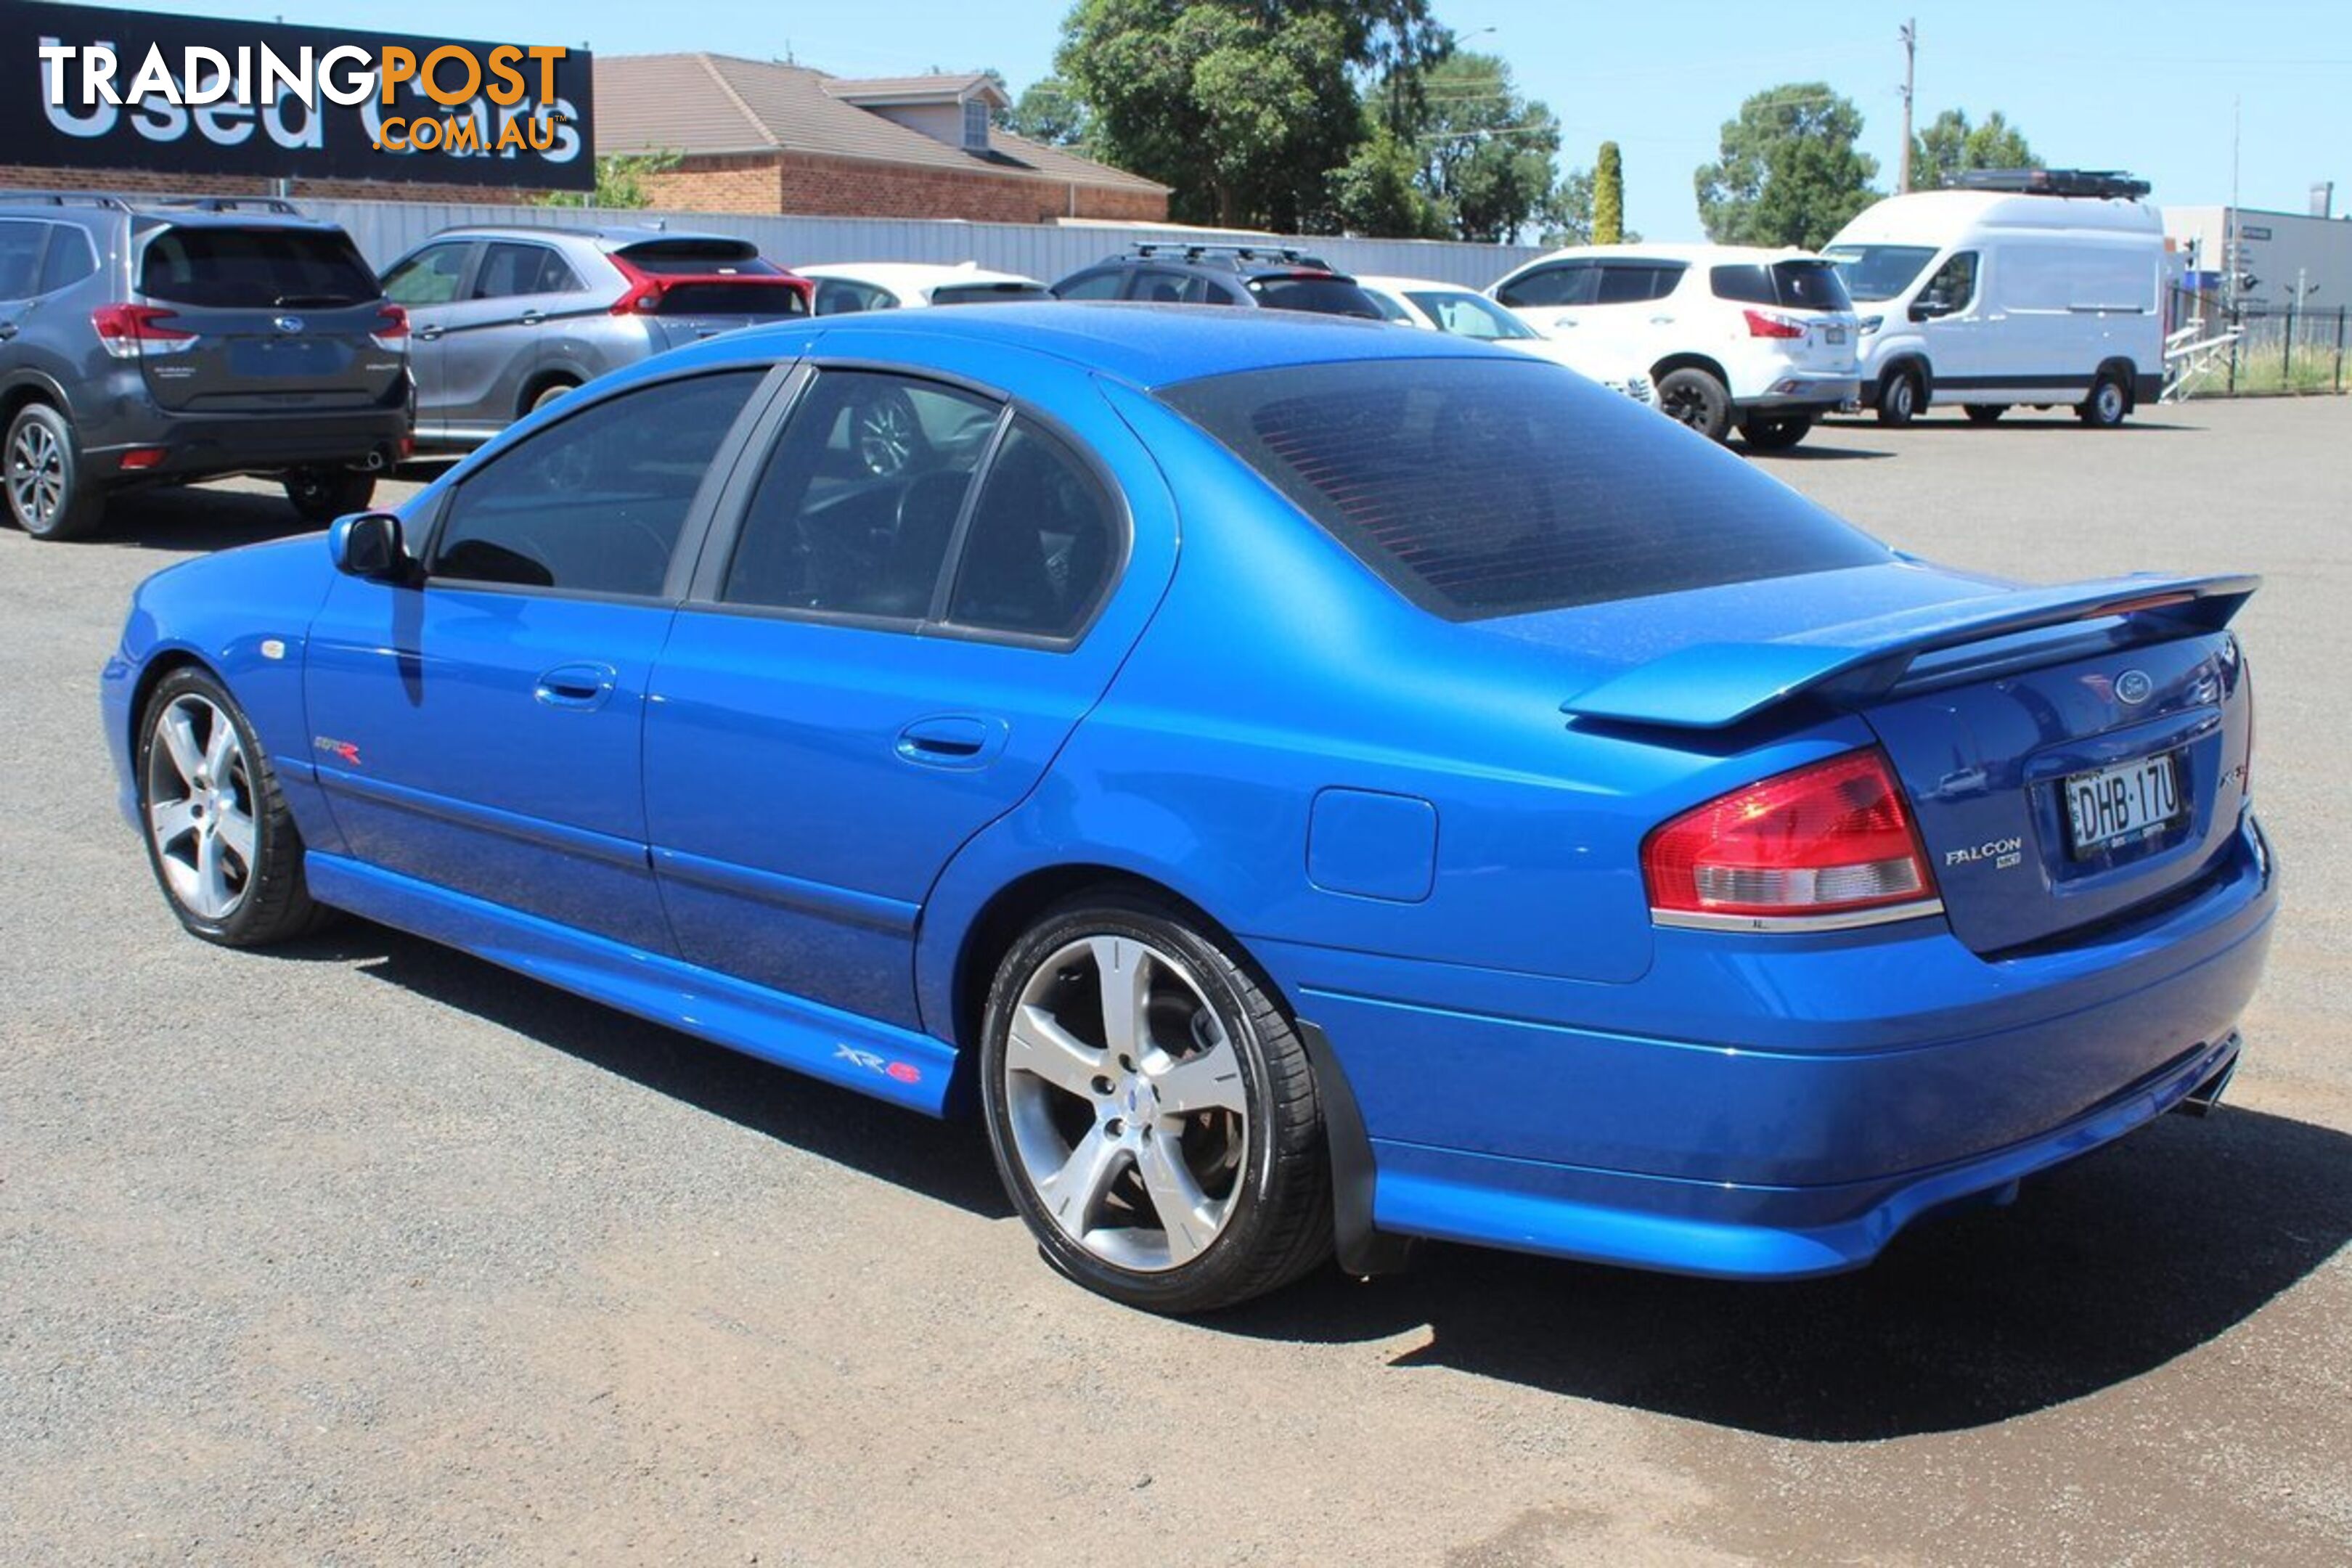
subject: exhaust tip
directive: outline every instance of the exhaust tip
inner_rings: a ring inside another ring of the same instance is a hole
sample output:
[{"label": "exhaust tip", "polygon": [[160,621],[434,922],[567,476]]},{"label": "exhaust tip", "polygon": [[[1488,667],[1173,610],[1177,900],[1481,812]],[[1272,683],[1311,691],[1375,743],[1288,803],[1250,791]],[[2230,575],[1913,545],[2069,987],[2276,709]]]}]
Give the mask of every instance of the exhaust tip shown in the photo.
[{"label": "exhaust tip", "polygon": [[2177,1108],[2181,1113],[2197,1118],[2208,1117],[2219,1107],[2239,1065],[2238,1037],[2232,1033],[2228,1041],[2231,1047],[2228,1059],[2222,1067],[2185,1096]]}]

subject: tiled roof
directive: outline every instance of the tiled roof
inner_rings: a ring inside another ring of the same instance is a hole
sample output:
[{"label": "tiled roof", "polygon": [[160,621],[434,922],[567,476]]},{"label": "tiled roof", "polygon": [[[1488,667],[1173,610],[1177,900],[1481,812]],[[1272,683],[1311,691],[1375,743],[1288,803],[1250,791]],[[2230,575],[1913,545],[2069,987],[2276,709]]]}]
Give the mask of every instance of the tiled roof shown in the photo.
[{"label": "tiled roof", "polygon": [[[832,89],[845,81],[809,68],[706,53],[597,57],[593,63],[597,149],[604,153],[667,149],[689,153],[800,153],[1153,192],[1166,190],[1155,182],[992,128],[990,151],[983,154],[947,144],[837,97]],[[887,84],[870,80],[846,85],[870,89]]]},{"label": "tiled roof", "polygon": [[828,94],[849,102],[860,104],[888,103],[897,104],[952,102],[979,92],[1008,104],[1010,100],[997,83],[983,73],[950,74],[932,73],[920,76],[878,79],[826,78],[822,86]]}]

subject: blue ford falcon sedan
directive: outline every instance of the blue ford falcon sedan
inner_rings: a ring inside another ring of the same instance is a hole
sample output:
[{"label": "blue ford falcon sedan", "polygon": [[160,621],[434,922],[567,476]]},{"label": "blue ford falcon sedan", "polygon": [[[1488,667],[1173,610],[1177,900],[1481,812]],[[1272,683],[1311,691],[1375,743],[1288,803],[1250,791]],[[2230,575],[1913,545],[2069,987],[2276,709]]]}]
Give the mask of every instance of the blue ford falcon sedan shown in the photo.
[{"label": "blue ford falcon sedan", "polygon": [[1305,316],[1068,304],[827,320],[734,332],[600,381],[509,430],[402,510],[173,567],[140,588],[102,693],[121,798],[173,913],[200,938],[242,946],[293,938],[337,910],[402,928],[722,1045],[931,1114],[980,1114],[1007,1189],[1049,1262],[1088,1289],[1153,1311],[1201,1311],[1276,1288],[1328,1261],[1371,1273],[1422,1237],[1716,1276],[1783,1279],[1859,1267],[1927,1211],[1990,1196],[2176,1106],[2210,1106],[2233,1070],[2275,903],[2273,865],[2250,805],[2252,690],[2231,621],[2253,580],[2143,576],[2032,588],[1930,565],[1880,544],[1705,441],[1559,367],[1462,340]]}]

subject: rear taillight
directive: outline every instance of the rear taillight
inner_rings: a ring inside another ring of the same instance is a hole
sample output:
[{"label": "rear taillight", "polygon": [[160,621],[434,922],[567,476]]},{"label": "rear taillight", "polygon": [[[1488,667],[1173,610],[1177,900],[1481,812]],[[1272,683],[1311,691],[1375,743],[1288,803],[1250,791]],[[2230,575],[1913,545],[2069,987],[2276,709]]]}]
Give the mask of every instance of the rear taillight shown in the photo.
[{"label": "rear taillight", "polygon": [[1901,788],[1882,752],[1870,748],[1770,777],[1711,801],[1655,828],[1643,846],[1643,864],[1654,916],[1661,924],[1758,930],[1822,927],[1934,912],[1935,881]]},{"label": "rear taillight", "polygon": [[91,312],[91,321],[104,348],[115,358],[128,358],[178,353],[192,347],[197,342],[197,333],[162,324],[176,319],[174,311],[156,307],[123,303],[103,306]]},{"label": "rear taillight", "polygon": [[617,315],[657,313],[667,281],[641,270],[619,254],[609,258],[627,283],[627,289],[610,308],[611,313]]},{"label": "rear taillight", "polygon": [[1801,339],[1806,335],[1806,326],[1802,321],[1765,311],[1751,309],[1742,311],[1751,338],[1791,340]]},{"label": "rear taillight", "polygon": [[387,304],[380,309],[378,324],[372,330],[371,336],[378,347],[389,350],[404,349],[410,333],[409,321],[404,309],[397,305]]}]

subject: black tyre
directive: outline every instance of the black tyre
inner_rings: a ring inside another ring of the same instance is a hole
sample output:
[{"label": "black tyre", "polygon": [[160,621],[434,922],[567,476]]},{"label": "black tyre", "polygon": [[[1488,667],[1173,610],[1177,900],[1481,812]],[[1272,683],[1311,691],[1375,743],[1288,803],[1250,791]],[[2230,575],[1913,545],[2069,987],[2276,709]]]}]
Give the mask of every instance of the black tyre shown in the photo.
[{"label": "black tyre", "polygon": [[320,923],[324,911],[308,896],[302,844],[266,752],[231,695],[210,674],[191,667],[173,671],[159,682],[142,713],[136,752],[139,802],[152,868],[173,913],[189,931],[223,946],[257,946],[305,933]]},{"label": "black tyre", "polygon": [[1793,447],[1801,442],[1813,426],[1815,419],[1811,416],[1753,418],[1740,425],[1740,433],[1748,447],[1759,451],[1783,451]]},{"label": "black tyre", "polygon": [[1963,405],[1963,413],[1970,423],[1980,426],[1988,426],[1998,422],[2008,410],[2005,405],[1969,404]]},{"label": "black tyre", "polygon": [[529,413],[536,412],[558,401],[575,389],[577,384],[568,381],[555,381],[542,387],[531,397],[524,412]]},{"label": "black tyre", "polygon": [[307,468],[290,471],[282,479],[289,500],[305,521],[323,525],[349,513],[365,510],[373,500],[377,477],[372,472],[345,468]]},{"label": "black tyre", "polygon": [[1656,405],[1660,411],[1715,441],[1725,439],[1730,426],[1730,405],[1727,391],[1722,382],[1706,371],[1686,367],[1668,374],[1656,383]]},{"label": "black tyre", "polygon": [[1333,1241],[1329,1184],[1317,1089],[1305,1047],[1265,985],[1213,940],[1155,901],[1108,891],[1068,900],[1045,914],[1003,959],[989,994],[982,1046],[982,1097],[990,1142],[1006,1190],[1052,1266],[1088,1289],[1138,1309],[1177,1315],[1229,1306],[1293,1281],[1328,1256]]},{"label": "black tyre", "polygon": [[37,540],[56,541],[88,536],[103,519],[104,497],[80,472],[78,445],[70,424],[58,410],[44,403],[28,403],[11,420],[5,440],[5,487],[9,514],[16,525]]},{"label": "black tyre", "polygon": [[2095,382],[2086,399],[2076,407],[2077,418],[2087,426],[2097,428],[2112,428],[2122,425],[2130,410],[2129,389],[2116,374],[2111,372],[2102,372]]},{"label": "black tyre", "polygon": [[1907,367],[1899,367],[1888,374],[1880,385],[1875,408],[1876,419],[1881,425],[1897,427],[1907,426],[1925,409],[1924,389],[1918,375]]}]

